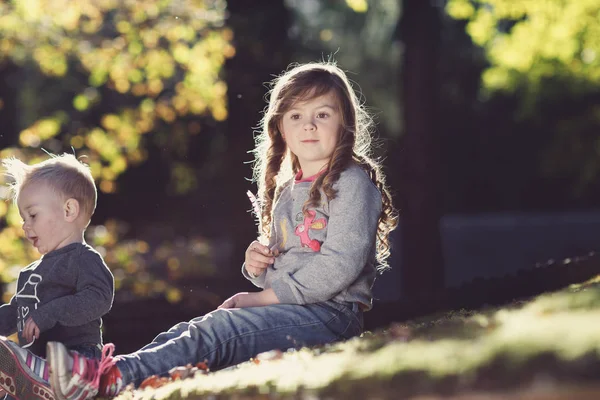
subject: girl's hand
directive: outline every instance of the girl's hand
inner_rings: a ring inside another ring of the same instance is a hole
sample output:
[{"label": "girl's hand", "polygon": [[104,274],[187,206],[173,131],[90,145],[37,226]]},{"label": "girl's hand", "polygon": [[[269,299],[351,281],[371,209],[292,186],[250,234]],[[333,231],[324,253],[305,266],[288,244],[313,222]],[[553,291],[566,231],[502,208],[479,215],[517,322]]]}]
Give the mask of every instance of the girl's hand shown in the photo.
[{"label": "girl's hand", "polygon": [[39,338],[40,332],[39,328],[36,323],[35,323],[31,317],[30,317],[26,320],[23,331],[23,336],[26,340],[29,344],[30,343],[35,339]]},{"label": "girl's hand", "polygon": [[242,292],[234,295],[229,298],[222,303],[217,309],[225,308],[223,309],[239,308],[247,307],[249,306],[245,304],[251,303],[251,298],[254,293]]},{"label": "girl's hand", "polygon": [[245,267],[248,273],[252,276],[257,277],[263,274],[266,268],[273,264],[276,255],[266,246],[255,240],[250,244],[245,253]]},{"label": "girl's hand", "polygon": [[223,302],[217,309],[228,309],[236,308],[257,307],[280,303],[272,289],[267,289],[260,292],[241,292],[234,295]]}]

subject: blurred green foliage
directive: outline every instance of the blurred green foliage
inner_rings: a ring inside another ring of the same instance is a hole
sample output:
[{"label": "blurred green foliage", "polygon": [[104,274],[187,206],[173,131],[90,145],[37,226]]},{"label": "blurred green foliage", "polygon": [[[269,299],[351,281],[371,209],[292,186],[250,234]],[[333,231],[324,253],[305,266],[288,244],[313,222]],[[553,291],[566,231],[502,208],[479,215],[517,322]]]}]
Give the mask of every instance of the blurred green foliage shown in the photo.
[{"label": "blurred green foliage", "polygon": [[[158,134],[191,136],[200,133],[200,116],[219,121],[227,119],[226,86],[221,77],[222,64],[236,52],[231,43],[233,33],[224,24],[226,3],[222,0],[169,1],[165,0],[130,1],[105,0],[73,2],[64,0],[15,0],[0,2],[0,64],[11,63],[28,72],[27,79],[19,85],[20,106],[24,109],[19,123],[22,127],[14,147],[1,150],[0,157],[16,156],[30,164],[47,157],[40,149],[60,152],[70,148],[89,165],[101,192],[112,193],[117,189],[116,180],[129,166],[141,163],[147,156],[144,146],[144,136]],[[180,295],[162,279],[140,279],[151,260],[166,262],[172,278],[183,263],[180,248],[189,247],[188,255],[198,255],[200,239],[191,238],[182,246],[152,249],[144,242],[121,242],[122,229],[117,221],[108,221],[103,226],[90,227],[86,235],[90,244],[101,248],[117,279],[117,287],[127,286],[140,295],[164,291],[169,299],[176,301]],[[0,236],[0,276],[4,282],[12,282],[20,268],[39,257],[34,249],[24,243],[17,209],[5,202],[0,202],[0,217],[4,223]],[[196,183],[193,171],[183,163],[172,165],[171,175],[178,181],[175,189],[181,192],[192,189]],[[1,107],[8,99],[0,99]],[[207,256],[205,248],[200,256]]]},{"label": "blurred green foliage", "polygon": [[454,18],[469,20],[466,29],[474,43],[484,48],[490,64],[482,76],[483,88],[491,92],[500,90],[513,91],[521,88],[526,95],[524,103],[528,106],[534,106],[545,80],[567,78],[572,82],[571,91],[584,92],[600,83],[600,26],[597,22],[600,18],[600,0],[582,0],[574,1],[552,0],[530,0],[524,1],[502,0],[450,0],[447,5],[447,13]]},{"label": "blurred green foliage", "polygon": [[482,94],[487,97],[496,94],[516,95],[519,99],[519,119],[527,119],[540,126],[536,119],[543,115],[552,128],[548,133],[553,135],[552,143],[541,156],[541,169],[547,177],[575,177],[574,192],[580,196],[594,184],[600,171],[600,110],[597,99],[600,87],[600,0],[579,0],[575,1],[553,0],[448,0],[446,8],[447,13],[453,18],[466,21],[466,30],[473,42],[484,50],[489,64],[482,74]]}]

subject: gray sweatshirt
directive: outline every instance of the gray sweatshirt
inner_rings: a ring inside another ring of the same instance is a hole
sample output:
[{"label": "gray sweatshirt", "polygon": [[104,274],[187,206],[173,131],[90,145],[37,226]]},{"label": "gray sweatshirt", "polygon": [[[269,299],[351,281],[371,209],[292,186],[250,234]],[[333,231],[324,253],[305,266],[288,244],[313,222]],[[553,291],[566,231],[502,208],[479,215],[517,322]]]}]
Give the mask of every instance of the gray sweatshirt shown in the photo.
[{"label": "gray sweatshirt", "polygon": [[329,202],[322,191],[322,204],[315,209],[309,209],[309,215],[303,215],[302,206],[307,199],[311,181],[296,180],[288,182],[275,203],[273,215],[273,232],[269,245],[271,249],[277,248],[280,254],[266,272],[253,279],[242,266],[243,275],[257,286],[265,289],[272,288],[281,303],[306,304],[330,300],[360,303],[363,310],[372,308],[372,286],[376,275],[375,262],[375,244],[378,221],[382,207],[381,194],[361,167],[353,163],[342,172],[334,187],[337,191],[337,196]]},{"label": "gray sweatshirt", "polygon": [[[102,344],[101,317],[109,311],[112,305],[114,294],[114,279],[99,253],[85,243],[74,243],[48,253],[22,270],[19,275],[16,293],[9,303],[0,307],[0,334],[5,336],[18,332],[20,345],[39,355],[45,354],[45,346],[48,341],[60,341],[68,347],[84,344]],[[29,346],[22,334],[24,324],[30,316],[40,329],[40,337]]]}]

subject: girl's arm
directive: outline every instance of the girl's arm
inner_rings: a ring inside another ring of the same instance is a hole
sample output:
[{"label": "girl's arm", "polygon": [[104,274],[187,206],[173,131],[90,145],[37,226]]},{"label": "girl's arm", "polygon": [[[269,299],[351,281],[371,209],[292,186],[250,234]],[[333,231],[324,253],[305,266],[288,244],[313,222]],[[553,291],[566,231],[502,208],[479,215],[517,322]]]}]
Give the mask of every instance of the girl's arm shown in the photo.
[{"label": "girl's arm", "polygon": [[219,309],[223,308],[225,309],[236,308],[257,307],[270,305],[279,303],[279,300],[272,289],[267,289],[260,292],[254,292],[250,293],[246,292],[238,293],[226,300],[223,304],[218,307]]}]

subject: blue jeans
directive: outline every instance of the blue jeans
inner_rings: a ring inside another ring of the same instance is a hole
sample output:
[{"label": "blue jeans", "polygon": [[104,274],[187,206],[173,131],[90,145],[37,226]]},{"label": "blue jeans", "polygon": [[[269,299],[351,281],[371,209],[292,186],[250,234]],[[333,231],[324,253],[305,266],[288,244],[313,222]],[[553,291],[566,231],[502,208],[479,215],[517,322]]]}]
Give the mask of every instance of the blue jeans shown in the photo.
[{"label": "blue jeans", "polygon": [[276,349],[284,351],[291,348],[321,345],[347,339],[360,334],[363,328],[362,312],[354,302],[345,304],[330,301],[305,305],[279,304],[267,306],[225,310],[221,309],[176,325],[166,332],[161,333],[149,344],[131,354],[118,356],[117,366],[122,375],[124,384],[134,383],[137,387],[145,378],[154,375],[164,376],[174,367],[206,361],[210,370],[214,371],[246,361],[260,353]]}]

